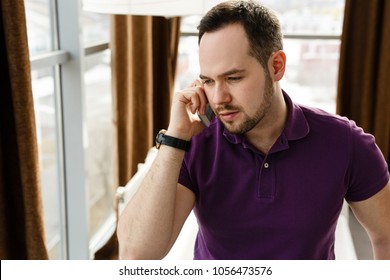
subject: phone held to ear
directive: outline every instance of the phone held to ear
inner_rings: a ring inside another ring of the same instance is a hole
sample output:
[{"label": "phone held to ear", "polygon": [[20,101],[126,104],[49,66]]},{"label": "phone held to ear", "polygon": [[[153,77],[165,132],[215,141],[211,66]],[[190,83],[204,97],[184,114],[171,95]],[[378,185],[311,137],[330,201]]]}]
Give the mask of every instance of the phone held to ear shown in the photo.
[{"label": "phone held to ear", "polygon": [[207,127],[209,127],[212,119],[213,119],[214,115],[213,110],[212,110],[210,105],[208,103],[206,106],[206,114],[202,115],[198,113],[198,115],[203,124]]}]

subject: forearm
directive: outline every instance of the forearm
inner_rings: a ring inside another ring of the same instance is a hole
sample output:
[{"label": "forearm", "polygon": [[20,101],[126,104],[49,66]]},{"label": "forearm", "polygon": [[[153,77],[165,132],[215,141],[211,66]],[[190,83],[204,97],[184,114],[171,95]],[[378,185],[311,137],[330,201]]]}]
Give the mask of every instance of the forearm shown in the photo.
[{"label": "forearm", "polygon": [[167,253],[172,237],[173,228],[174,224],[175,202],[177,183],[182,161],[184,156],[184,151],[166,146],[161,146],[157,156],[150,169],[137,192],[127,206],[119,219],[118,230],[118,234],[120,253],[120,257],[124,259],[160,259]]},{"label": "forearm", "polygon": [[[186,188],[178,190],[178,179],[185,152],[182,150],[162,145],[155,160],[137,192],[124,211],[119,220],[118,233],[120,257],[128,259],[158,259],[164,257],[177,236],[183,223],[194,205],[195,197],[193,193]],[[197,112],[205,113],[207,99],[203,88],[196,80],[193,85],[175,93],[172,100],[171,117],[166,135],[187,141],[200,132],[205,128],[203,124],[191,116]],[[177,193],[181,198],[176,200]]]},{"label": "forearm", "polygon": [[374,241],[372,242],[374,259],[379,260],[390,260],[390,236],[380,240]]}]

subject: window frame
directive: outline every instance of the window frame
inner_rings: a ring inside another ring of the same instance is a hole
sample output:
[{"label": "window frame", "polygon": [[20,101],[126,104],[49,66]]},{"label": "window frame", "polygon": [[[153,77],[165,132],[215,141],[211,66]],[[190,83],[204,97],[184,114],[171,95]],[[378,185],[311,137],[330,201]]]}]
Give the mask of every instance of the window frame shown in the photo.
[{"label": "window frame", "polygon": [[55,102],[58,176],[60,217],[60,259],[92,259],[97,250],[115,233],[116,219],[114,212],[110,215],[93,236],[89,238],[89,215],[85,166],[86,159],[84,150],[86,138],[85,117],[84,63],[87,56],[102,52],[109,49],[109,41],[93,42],[84,48],[82,35],[80,31],[81,21],[81,1],[75,0],[50,0],[50,15],[52,27],[52,51],[30,57],[31,71],[47,68],[54,68],[54,88]]}]

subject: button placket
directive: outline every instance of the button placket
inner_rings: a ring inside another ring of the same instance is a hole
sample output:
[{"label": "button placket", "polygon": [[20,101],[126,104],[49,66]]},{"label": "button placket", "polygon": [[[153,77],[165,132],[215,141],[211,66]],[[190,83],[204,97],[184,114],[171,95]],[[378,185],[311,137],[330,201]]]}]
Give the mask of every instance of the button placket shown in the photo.
[{"label": "button placket", "polygon": [[274,168],[270,168],[273,161],[272,156],[268,155],[264,158],[264,160],[261,167],[260,174],[260,178],[258,192],[258,197],[261,199],[272,199],[274,198],[275,188],[275,172]]}]

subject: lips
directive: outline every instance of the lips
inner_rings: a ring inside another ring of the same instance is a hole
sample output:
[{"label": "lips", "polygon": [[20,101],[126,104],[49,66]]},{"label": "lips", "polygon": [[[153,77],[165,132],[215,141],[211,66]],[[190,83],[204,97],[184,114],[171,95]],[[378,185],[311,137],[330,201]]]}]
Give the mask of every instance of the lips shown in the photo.
[{"label": "lips", "polygon": [[229,112],[231,111],[227,112],[221,112],[218,114],[221,120],[225,121],[226,122],[232,122],[238,114],[240,112],[236,111]]}]

